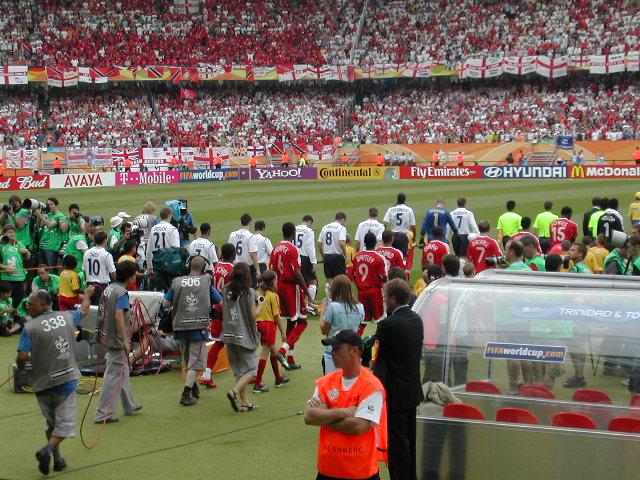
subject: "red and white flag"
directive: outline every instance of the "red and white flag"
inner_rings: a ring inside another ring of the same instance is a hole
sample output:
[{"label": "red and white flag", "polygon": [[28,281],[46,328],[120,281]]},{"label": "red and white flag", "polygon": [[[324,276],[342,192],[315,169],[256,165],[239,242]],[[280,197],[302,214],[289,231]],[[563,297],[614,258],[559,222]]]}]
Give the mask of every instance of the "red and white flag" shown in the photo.
[{"label": "red and white flag", "polygon": [[87,148],[69,148],[67,151],[67,167],[78,167],[87,166]]},{"label": "red and white flag", "polygon": [[541,55],[537,57],[536,72],[537,73],[547,78],[558,78],[567,75],[568,69],[568,60],[567,56],[550,57]]},{"label": "red and white flag", "polygon": [[505,57],[503,61],[503,71],[510,74],[517,75],[524,75],[535,72],[536,68],[536,64],[537,56],[522,56],[520,57]]},{"label": "red and white flag", "polygon": [[94,167],[110,166],[112,163],[112,155],[111,148],[92,148],[87,150],[87,165]]},{"label": "red and white flag", "polygon": [[61,88],[73,86],[77,86],[78,82],[78,68],[62,68],[46,67],[47,79],[47,83],[49,86]]},{"label": "red and white flag", "polygon": [[140,159],[141,155],[140,153],[140,149],[136,148],[132,149],[112,149],[111,152],[112,157],[112,161],[116,161],[123,162],[128,159],[132,161],[137,163]]},{"label": "red and white flag", "polygon": [[0,68],[0,85],[24,85],[28,83],[28,66],[4,66]]},{"label": "red and white flag", "polygon": [[87,83],[100,84],[107,83],[109,76],[116,72],[110,68],[81,67],[78,68],[78,69],[78,81],[81,83]]},{"label": "red and white flag", "polygon": [[409,63],[405,64],[403,72],[403,77],[420,78],[426,78],[431,76],[432,62],[422,62],[420,63]]},{"label": "red and white flag", "polygon": [[590,66],[590,57],[587,55],[578,54],[574,54],[569,57],[569,67],[573,70],[589,70]]},{"label": "red and white flag", "polygon": [[180,90],[180,99],[183,100],[193,100],[197,99],[197,91],[189,88],[181,87]]},{"label": "red and white flag", "polygon": [[502,67],[503,59],[500,57],[496,57],[492,58],[471,58],[464,61],[461,78],[487,78],[496,77],[502,75]]},{"label": "red and white flag", "polygon": [[632,51],[627,53],[626,64],[626,70],[632,72],[636,72],[640,71],[640,51]]},{"label": "red and white flag", "polygon": [[607,74],[625,72],[625,56],[622,52],[621,54],[597,55],[590,55],[590,73],[595,74]]}]

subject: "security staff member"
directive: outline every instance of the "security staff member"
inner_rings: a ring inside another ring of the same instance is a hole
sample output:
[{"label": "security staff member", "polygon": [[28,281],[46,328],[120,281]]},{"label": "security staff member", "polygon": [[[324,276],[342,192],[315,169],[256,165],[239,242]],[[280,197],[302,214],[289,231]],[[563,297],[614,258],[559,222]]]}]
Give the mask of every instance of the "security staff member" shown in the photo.
[{"label": "security staff member", "polygon": [[169,290],[166,294],[163,303],[164,308],[174,307],[172,313],[174,336],[180,343],[183,361],[188,367],[185,385],[180,402],[184,406],[196,405],[199,394],[199,388],[196,382],[197,372],[205,369],[207,329],[209,325],[211,306],[222,301],[222,296],[212,287],[212,277],[204,271],[207,265],[205,258],[201,256],[196,256],[191,259],[189,275],[175,278]]},{"label": "security staff member", "polygon": [[66,438],[75,437],[76,413],[76,389],[80,375],[76,358],[76,328],[88,312],[94,287],[88,287],[85,291],[81,309],[62,312],[52,312],[52,298],[45,290],[37,290],[31,293],[27,301],[27,309],[31,319],[26,324],[20,339],[16,361],[19,370],[25,369],[30,351],[32,371],[31,375],[32,385],[42,413],[45,418],[47,444],[36,452],[39,471],[45,475],[49,474],[52,455],[54,460],[53,467],[54,471],[62,471],[67,465],[59,450],[60,443]]},{"label": "security staff member", "polygon": [[135,282],[137,270],[135,263],[126,261],[116,264],[116,281],[107,287],[100,298],[98,314],[98,325],[105,331],[107,352],[105,356],[106,362],[101,393],[99,403],[95,417],[95,423],[113,423],[120,420],[114,415],[117,397],[120,397],[126,415],[131,415],[142,408],[134,399],[129,376],[130,370],[129,355],[131,351],[130,340],[130,306],[127,288]]},{"label": "security staff member", "polygon": [[387,434],[385,396],[384,389],[380,381],[367,369],[362,367],[361,360],[363,349],[362,340],[355,330],[347,329],[338,332],[333,336],[322,340],[323,345],[332,347],[332,358],[338,370],[319,378],[313,397],[309,400],[304,416],[305,424],[320,426],[317,467],[318,471],[317,480],[346,479],[363,479],[372,480],[379,479],[378,461],[386,461],[386,440]]}]

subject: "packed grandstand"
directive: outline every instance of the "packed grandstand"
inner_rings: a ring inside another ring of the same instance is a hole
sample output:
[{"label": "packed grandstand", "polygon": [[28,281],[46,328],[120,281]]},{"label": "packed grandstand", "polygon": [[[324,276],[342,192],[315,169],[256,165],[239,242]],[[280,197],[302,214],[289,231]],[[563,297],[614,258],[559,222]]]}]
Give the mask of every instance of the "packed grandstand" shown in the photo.
[{"label": "packed grandstand", "polygon": [[0,144],[8,148],[63,147],[152,147],[257,146],[265,150],[278,142],[302,144],[331,144],[336,137],[358,144],[472,143],[537,139],[571,134],[579,140],[628,140],[640,138],[639,116],[640,94],[635,78],[640,67],[640,9],[636,1],[523,2],[483,1],[348,0],[247,2],[236,0],[133,0],[127,1],[3,0],[0,24],[0,62],[4,87],[0,93]]}]

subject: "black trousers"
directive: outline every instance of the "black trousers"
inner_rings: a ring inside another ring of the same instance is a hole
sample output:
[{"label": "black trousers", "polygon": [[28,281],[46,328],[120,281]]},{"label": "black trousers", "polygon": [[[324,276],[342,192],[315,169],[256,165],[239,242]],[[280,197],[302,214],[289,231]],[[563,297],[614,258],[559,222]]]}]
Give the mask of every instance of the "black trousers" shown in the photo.
[{"label": "black trousers", "polygon": [[388,410],[388,437],[389,471],[391,480],[416,480],[416,410],[415,408],[408,410]]}]

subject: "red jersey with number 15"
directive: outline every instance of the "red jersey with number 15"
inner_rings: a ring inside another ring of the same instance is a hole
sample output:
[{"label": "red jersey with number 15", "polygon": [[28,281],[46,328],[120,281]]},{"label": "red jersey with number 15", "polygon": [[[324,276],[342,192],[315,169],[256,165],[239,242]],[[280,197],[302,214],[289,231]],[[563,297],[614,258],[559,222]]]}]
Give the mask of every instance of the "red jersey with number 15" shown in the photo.
[{"label": "red jersey with number 15", "polygon": [[298,249],[290,241],[282,241],[276,245],[271,255],[270,262],[271,268],[277,273],[279,282],[295,284],[296,282],[295,271],[301,269],[301,263]]},{"label": "red jersey with number 15", "polygon": [[213,272],[213,279],[214,287],[221,293],[223,289],[228,283],[234,267],[233,264],[220,261],[215,264]]},{"label": "red jersey with number 15", "polygon": [[573,243],[578,236],[578,227],[576,223],[566,218],[558,218],[550,224],[551,245],[553,246],[561,243],[562,241],[567,240]]},{"label": "red jersey with number 15", "polygon": [[468,259],[473,263],[476,273],[479,273],[489,268],[496,268],[487,266],[485,261],[487,257],[503,256],[498,243],[494,238],[486,236],[478,236],[469,243],[467,254]]},{"label": "red jersey with number 15", "polygon": [[397,249],[393,247],[381,246],[375,250],[382,255],[386,259],[389,264],[389,268],[399,267],[405,269],[405,264],[402,252]]},{"label": "red jersey with number 15", "polygon": [[349,277],[354,280],[358,289],[363,290],[373,288],[382,288],[387,276],[386,265],[386,261],[382,255],[375,251],[364,250],[357,253],[354,258],[352,266],[349,269]]}]

